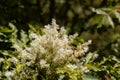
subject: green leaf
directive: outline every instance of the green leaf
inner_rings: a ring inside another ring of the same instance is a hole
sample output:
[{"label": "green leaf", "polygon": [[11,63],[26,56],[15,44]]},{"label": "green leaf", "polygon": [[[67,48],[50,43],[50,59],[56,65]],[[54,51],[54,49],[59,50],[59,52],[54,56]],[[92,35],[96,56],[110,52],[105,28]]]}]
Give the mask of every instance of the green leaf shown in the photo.
[{"label": "green leaf", "polygon": [[82,76],[82,80],[100,80],[98,76],[95,76],[91,74],[83,74]]},{"label": "green leaf", "polygon": [[98,67],[92,64],[85,64],[87,67],[88,68],[95,71],[99,71],[99,68],[96,68]]},{"label": "green leaf", "polygon": [[66,76],[64,75],[60,75],[58,80],[64,80],[62,79]]},{"label": "green leaf", "polygon": [[120,23],[120,13],[116,11],[114,11],[114,13],[116,17],[119,21]]},{"label": "green leaf", "polygon": [[17,32],[16,26],[14,24],[10,23],[9,22],[9,26],[12,30],[13,31]]},{"label": "green leaf", "polygon": [[95,54],[98,52],[96,51],[92,53],[91,52],[86,55],[85,60],[86,60],[85,64],[95,61],[93,60],[96,59],[98,56],[98,54]]},{"label": "green leaf", "polygon": [[23,68],[24,64],[18,63],[16,66],[16,71],[19,73]]},{"label": "green leaf", "polygon": [[102,15],[97,15],[93,16],[92,18],[90,18],[88,22],[89,26],[93,26],[100,23],[103,17]]},{"label": "green leaf", "polygon": [[2,68],[4,69],[2,70],[7,70],[8,69],[10,65],[8,61],[6,60],[8,59],[4,59],[3,63],[4,63]]},{"label": "green leaf", "polygon": [[26,44],[28,41],[28,35],[24,32],[26,31],[21,30],[21,34],[20,32],[21,35],[21,39],[24,44]]},{"label": "green leaf", "polygon": [[85,59],[86,59],[86,63],[88,63],[93,56],[93,54],[92,53],[88,53]]},{"label": "green leaf", "polygon": [[4,51],[0,50],[0,53],[4,55],[5,56],[13,57],[14,56],[7,51]]},{"label": "green leaf", "polygon": [[97,28],[101,28],[102,26],[102,22],[99,22],[98,26],[97,24]]},{"label": "green leaf", "polygon": [[13,42],[15,42],[17,37],[17,33],[18,31],[15,25],[11,23],[9,23],[9,26],[13,32],[12,32],[10,40]]},{"label": "green leaf", "polygon": [[38,74],[36,73],[35,72],[32,76],[32,80],[37,80],[37,78]]},{"label": "green leaf", "polygon": [[8,28],[9,27],[2,26],[0,26],[0,32],[7,33],[11,33],[13,31]]},{"label": "green leaf", "polygon": [[35,28],[30,24],[28,24],[29,28],[35,32],[37,32]]},{"label": "green leaf", "polygon": [[107,15],[106,14],[106,12],[100,9],[91,8],[91,10],[97,14]]},{"label": "green leaf", "polygon": [[108,58],[103,57],[103,60],[98,64],[100,65],[104,64],[108,59]]},{"label": "green leaf", "polygon": [[102,24],[106,26],[111,25],[109,26],[113,26],[111,27],[114,28],[114,24],[110,16],[108,15],[107,15],[103,17]]}]

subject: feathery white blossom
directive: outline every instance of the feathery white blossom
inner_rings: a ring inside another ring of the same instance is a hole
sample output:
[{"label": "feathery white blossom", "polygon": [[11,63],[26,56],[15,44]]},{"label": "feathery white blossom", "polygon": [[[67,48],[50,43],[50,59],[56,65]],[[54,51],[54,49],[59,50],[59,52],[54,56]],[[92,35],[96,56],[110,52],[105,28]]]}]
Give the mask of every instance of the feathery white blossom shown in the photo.
[{"label": "feathery white blossom", "polygon": [[42,59],[40,61],[40,67],[43,68],[49,67],[49,64],[47,64],[46,60]]},{"label": "feathery white blossom", "polygon": [[[13,46],[18,54],[18,58],[20,61],[21,62],[26,61],[23,63],[26,63],[24,67],[26,67],[26,68],[34,64],[37,64],[37,68],[43,69],[44,68],[49,68],[50,71],[51,69],[51,74],[53,69],[56,70],[61,66],[66,66],[66,64],[68,64],[67,67],[68,67],[74,70],[75,69],[79,69],[77,65],[75,64],[71,64],[70,62],[78,61],[78,57],[84,54],[88,51],[89,48],[88,45],[91,44],[91,40],[82,44],[80,42],[76,47],[71,44],[75,41],[73,40],[79,35],[77,34],[71,35],[67,35],[65,30],[64,27],[61,27],[61,28],[57,25],[55,20],[53,20],[51,25],[46,25],[44,29],[43,28],[44,34],[45,35],[42,35],[35,33],[31,31],[29,32],[30,44],[29,46],[26,46],[23,48],[17,44],[13,44],[15,45]],[[7,73],[4,75],[8,76],[13,75],[9,72],[5,72]],[[86,71],[86,68],[82,68],[82,70]],[[14,57],[13,59],[8,59],[11,60],[9,61],[14,60]],[[15,59],[16,60],[15,62],[19,62]]]},{"label": "feathery white blossom", "polygon": [[9,77],[14,75],[14,72],[10,71],[6,71],[5,74],[6,77]]}]

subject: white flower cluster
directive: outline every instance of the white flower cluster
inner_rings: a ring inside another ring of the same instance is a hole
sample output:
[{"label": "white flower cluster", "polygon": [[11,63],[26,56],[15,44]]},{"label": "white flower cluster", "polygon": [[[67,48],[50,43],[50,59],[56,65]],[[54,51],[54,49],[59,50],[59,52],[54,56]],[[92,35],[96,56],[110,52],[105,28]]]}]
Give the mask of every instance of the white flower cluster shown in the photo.
[{"label": "white flower cluster", "polygon": [[66,29],[65,31],[64,27],[59,28],[59,26],[57,25],[55,20],[53,20],[51,25],[46,25],[44,31],[45,34],[43,35],[39,35],[35,33],[32,32],[31,31],[29,36],[32,40],[30,44],[30,47],[26,47],[25,49],[22,49],[17,45],[14,46],[19,53],[20,51],[19,56],[22,58],[26,59],[30,59],[31,61],[35,61],[36,58],[39,58],[40,66],[43,67],[42,64],[44,58],[45,63],[43,63],[43,65],[48,64],[50,64],[47,62],[51,62],[53,63],[55,62],[61,64],[59,63],[64,63],[64,60],[69,60],[67,59],[71,57],[69,56],[73,56],[77,57],[81,55],[82,54],[83,54],[88,51],[88,45],[92,42],[90,41],[89,41],[83,44],[80,44],[76,47],[72,46],[71,44],[77,36],[77,34],[72,35],[68,36],[66,33]]},{"label": "white flower cluster", "polygon": [[[55,20],[53,20],[51,25],[46,25],[44,29],[43,28],[44,34],[45,35],[42,35],[35,33],[31,31],[29,32],[30,44],[29,46],[26,46],[23,48],[17,44],[16,44],[13,46],[18,54],[17,59],[21,61],[19,61],[18,62],[16,58],[9,59],[11,62],[11,60],[15,60],[15,64],[17,62],[23,63],[27,66],[29,66],[35,64],[37,65],[37,68],[43,69],[47,68],[56,70],[58,68],[61,66],[66,66],[66,64],[68,64],[67,67],[70,67],[74,69],[78,68],[78,66],[74,64],[73,65],[70,63],[72,60],[76,60],[78,57],[82,55],[88,51],[88,45],[91,44],[91,41],[85,42],[87,43],[80,44],[79,43],[77,47],[72,45],[72,44],[74,40],[77,36],[77,34],[71,35],[68,36],[66,33],[66,29],[65,31],[64,27],[59,28],[59,26],[57,25]],[[9,75],[9,73],[6,73],[6,75]],[[52,73],[52,70],[51,71]]]}]

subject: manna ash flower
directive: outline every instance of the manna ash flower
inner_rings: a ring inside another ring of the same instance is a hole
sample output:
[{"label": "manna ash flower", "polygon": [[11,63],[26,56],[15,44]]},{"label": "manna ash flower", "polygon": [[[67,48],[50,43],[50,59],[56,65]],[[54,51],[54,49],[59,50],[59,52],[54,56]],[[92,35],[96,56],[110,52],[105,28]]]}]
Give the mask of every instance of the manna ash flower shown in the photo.
[{"label": "manna ash flower", "polygon": [[[82,44],[80,42],[77,46],[73,46],[72,44],[74,41],[74,39],[79,35],[77,34],[71,35],[67,35],[64,27],[60,27],[57,25],[55,20],[53,18],[52,24],[46,25],[44,29],[43,28],[44,34],[45,35],[41,35],[36,33],[32,31],[29,31],[29,35],[28,35],[30,40],[29,43],[31,44],[27,45],[21,46],[21,44],[18,44],[13,42],[14,45],[13,46],[15,49],[15,53],[17,53],[17,54],[16,58],[9,58],[9,61],[14,60],[13,62],[16,61],[14,62],[16,63],[12,63],[16,65],[15,69],[13,68],[16,74],[12,74],[9,71],[5,73],[6,76],[10,76],[10,75],[14,76],[18,76],[16,77],[17,79],[19,75],[21,80],[24,78],[28,79],[29,78],[30,78],[33,73],[37,75],[38,76],[43,76],[44,78],[44,74],[46,76],[48,80],[55,80],[53,79],[57,76],[55,75],[60,76],[58,75],[63,73],[60,72],[59,74],[58,71],[56,70],[64,69],[65,67],[71,69],[72,73],[77,72],[73,70],[77,70],[78,74],[79,73],[79,71],[86,71],[86,69],[84,70],[82,67],[82,70],[80,70],[82,65],[84,67],[81,63],[83,62],[80,62],[78,57],[85,54],[88,50],[88,45],[91,44],[91,41],[86,42]],[[23,42],[19,40],[18,42],[22,43]],[[68,74],[70,73],[68,72],[67,72]],[[73,76],[76,76],[77,74],[76,75]]]}]

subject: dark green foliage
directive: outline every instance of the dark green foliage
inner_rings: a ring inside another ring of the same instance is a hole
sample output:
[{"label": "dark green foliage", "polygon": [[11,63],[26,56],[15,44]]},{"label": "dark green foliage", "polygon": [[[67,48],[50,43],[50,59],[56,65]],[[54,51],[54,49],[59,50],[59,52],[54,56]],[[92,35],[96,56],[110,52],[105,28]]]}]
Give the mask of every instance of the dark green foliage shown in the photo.
[{"label": "dark green foliage", "polygon": [[[24,39],[28,38],[25,34],[28,34],[29,29],[30,29],[39,34],[43,34],[42,29],[43,25],[50,23],[52,18],[55,18],[60,25],[65,26],[68,31],[68,34],[72,34],[77,32],[80,35],[75,40],[73,44],[74,45],[76,46],[79,42],[83,43],[85,41],[90,39],[92,40],[92,44],[90,46],[90,51],[92,52],[85,55],[87,57],[86,60],[85,65],[91,69],[91,73],[85,74],[82,76],[84,80],[92,80],[93,78],[96,80],[119,80],[120,78],[120,0],[0,0],[0,57],[8,57],[8,55],[2,54],[2,51],[6,50],[11,52],[15,50],[11,47],[12,45],[11,41],[10,40],[15,38],[16,36],[13,34],[17,32],[17,38],[17,39],[21,39],[21,35],[23,34],[23,43],[27,44],[24,40]],[[13,29],[15,28],[10,26],[12,22],[17,28],[17,29]],[[93,59],[94,54],[98,54],[99,55],[97,58]],[[3,64],[0,64],[0,71],[1,69],[1,65]],[[14,31],[17,30],[18,28],[18,32]]]}]

